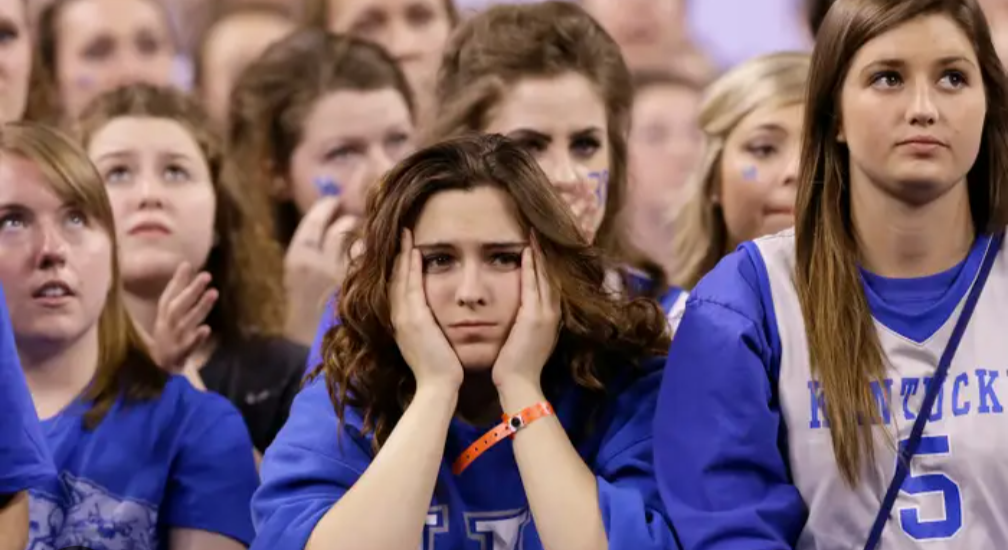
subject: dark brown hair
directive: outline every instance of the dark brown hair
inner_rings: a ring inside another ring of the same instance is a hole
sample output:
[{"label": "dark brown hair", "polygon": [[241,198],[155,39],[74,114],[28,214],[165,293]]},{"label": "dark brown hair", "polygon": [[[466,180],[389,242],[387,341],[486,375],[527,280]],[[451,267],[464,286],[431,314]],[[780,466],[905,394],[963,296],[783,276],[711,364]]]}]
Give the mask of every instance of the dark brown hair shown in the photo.
[{"label": "dark brown hair", "polygon": [[412,114],[416,115],[409,85],[395,61],[378,45],[352,37],[334,34],[318,29],[303,29],[274,44],[239,77],[233,92],[227,139],[229,151],[228,160],[245,173],[246,192],[258,197],[264,212],[272,212],[279,240],[285,244],[290,241],[300,217],[292,204],[281,204],[275,208],[271,206],[274,181],[289,174],[291,156],[301,140],[304,120],[317,100],[330,93],[342,90],[369,91],[390,88],[400,92]]},{"label": "dark brown hair", "polygon": [[807,20],[811,34],[815,38],[830,8],[837,0],[806,0]]},{"label": "dark brown hair", "polygon": [[197,143],[209,167],[211,181],[217,200],[214,227],[217,238],[204,267],[211,274],[220,297],[207,318],[208,327],[224,342],[235,342],[256,333],[279,337],[283,330],[285,307],[282,285],[282,252],[269,231],[269,227],[256,218],[242,198],[240,182],[233,179],[223,170],[224,159],[218,136],[210,129],[208,117],[196,102],[181,91],[144,84],[135,84],[100,95],[83,113],[79,122],[79,137],[85,148],[96,133],[113,120],[120,117],[151,117],[171,120],[183,126]]},{"label": "dark brown hair", "polygon": [[84,151],[60,132],[40,124],[25,122],[11,122],[0,127],[0,155],[17,155],[30,161],[38,167],[55,194],[64,202],[78,206],[86,216],[105,232],[110,241],[111,283],[98,323],[98,364],[95,376],[83,397],[92,404],[84,418],[86,428],[94,429],[121,396],[129,400],[141,400],[158,398],[169,377],[153,362],[140,335],[125,309],[120,268],[115,252],[118,248],[113,213],[104,182]]},{"label": "dark brown hair", "polygon": [[657,283],[655,287],[662,293],[665,289],[665,278],[660,267],[647,260],[629,244],[621,218],[627,191],[627,143],[634,92],[631,76],[617,44],[591,16],[576,4],[552,0],[533,4],[494,6],[462,23],[448,42],[439,73],[436,91],[436,116],[423,141],[427,143],[486,129],[494,108],[510,85],[521,79],[531,77],[553,77],[572,72],[582,75],[592,83],[605,104],[610,150],[610,175],[605,214],[594,243],[618,260],[644,268]]},{"label": "dark brown hair", "polygon": [[[54,125],[62,124],[69,121],[63,120],[65,114],[60,95],[60,90],[57,75],[59,40],[58,23],[63,10],[72,3],[80,0],[52,0],[40,11],[35,25],[33,59],[32,86],[26,115],[27,119]],[[171,19],[164,5],[156,0],[143,0],[151,3],[163,14],[165,25],[172,39],[177,41]]]},{"label": "dark brown hair", "polygon": [[[330,19],[330,11],[335,8],[333,6],[338,2],[343,2],[351,0],[303,0],[303,14],[306,24],[316,28],[328,30],[328,23]],[[442,0],[451,25],[454,27],[459,22],[459,15],[453,0]]]},{"label": "dark brown hair", "polygon": [[400,247],[400,236],[404,228],[412,228],[429,199],[440,192],[488,186],[505,192],[514,202],[518,222],[541,246],[548,278],[561,295],[562,320],[558,343],[543,373],[548,397],[562,381],[571,381],[583,388],[600,391],[622,370],[648,357],[665,355],[669,342],[668,324],[662,311],[652,299],[632,299],[605,289],[607,265],[601,251],[585,242],[570,212],[534,159],[524,149],[497,135],[469,136],[443,142],[418,151],[395,166],[369,195],[367,213],[360,233],[363,253],[352,261],[339,296],[339,325],[327,333],[322,348],[323,363],[313,375],[324,374],[333,404],[342,424],[348,406],[362,410],[366,433],[374,432],[376,449],[386,440],[415,392],[415,378],[399,352],[394,336],[387,285]]},{"label": "dark brown hair", "polygon": [[[821,379],[834,451],[842,475],[851,485],[858,480],[862,458],[874,456],[871,423],[861,420],[879,418],[879,412],[869,383],[883,380],[886,365],[858,271],[859,251],[851,220],[849,152],[837,139],[840,119],[839,96],[854,56],[865,43],[917,17],[940,14],[954,21],[971,40],[980,64],[987,101],[987,110],[978,158],[966,177],[974,226],[978,232],[994,232],[1008,224],[1008,194],[1004,193],[1008,171],[1008,78],[993,48],[986,20],[975,0],[838,0],[822,24],[812,58],[804,126],[796,208],[796,285],[804,318],[813,375]],[[843,327],[844,338],[837,338],[837,327]]]}]

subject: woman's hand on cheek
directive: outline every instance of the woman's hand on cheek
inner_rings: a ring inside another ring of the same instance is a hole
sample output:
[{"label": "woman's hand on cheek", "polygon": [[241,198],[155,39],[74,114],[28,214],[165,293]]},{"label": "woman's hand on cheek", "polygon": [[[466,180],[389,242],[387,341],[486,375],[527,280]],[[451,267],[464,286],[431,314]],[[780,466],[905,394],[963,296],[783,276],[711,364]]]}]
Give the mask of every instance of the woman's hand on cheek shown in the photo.
[{"label": "woman's hand on cheek", "polygon": [[457,355],[437,323],[427,302],[423,282],[423,265],[420,251],[413,248],[412,232],[404,230],[399,254],[394,265],[389,293],[391,315],[396,341],[403,358],[414,374],[418,391],[422,387],[450,388],[455,392],[461,385],[465,374]]},{"label": "woman's hand on cheek", "polygon": [[502,398],[502,405],[507,406],[507,393],[528,395],[541,392],[540,381],[543,368],[555,349],[559,333],[561,314],[560,294],[550,283],[546,274],[545,261],[533,237],[529,247],[523,250],[521,270],[521,303],[511,332],[499,354],[492,371],[493,380]]}]

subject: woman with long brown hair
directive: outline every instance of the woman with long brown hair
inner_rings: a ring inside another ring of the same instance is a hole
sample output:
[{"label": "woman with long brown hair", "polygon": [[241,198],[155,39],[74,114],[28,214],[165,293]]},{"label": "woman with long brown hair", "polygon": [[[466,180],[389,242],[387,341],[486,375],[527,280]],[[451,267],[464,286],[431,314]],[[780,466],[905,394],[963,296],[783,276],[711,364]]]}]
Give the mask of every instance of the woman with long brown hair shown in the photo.
[{"label": "woman with long brown hair", "polygon": [[274,221],[277,237],[285,248],[284,279],[288,309],[285,332],[294,342],[311,343],[327,300],[342,281],[347,259],[340,251],[346,234],[358,225],[368,190],[392,165],[414,149],[415,108],[410,87],[394,60],[378,45],[348,36],[335,35],[320,29],[303,29],[275,43],[242,73],[233,93],[227,140],[229,172],[236,173],[246,187],[245,195],[262,209],[261,217]]},{"label": "woman with long brown hair", "polygon": [[353,259],[338,302],[341,324],[330,331],[323,346],[324,362],[297,399],[290,420],[264,458],[263,486],[252,502],[258,535],[254,548],[275,550],[460,548],[535,549],[673,548],[673,537],[659,504],[651,470],[651,424],[660,358],[668,343],[668,327],[655,302],[608,291],[604,284],[608,266],[604,256],[587,242],[575,221],[532,157],[499,135],[465,137],[435,145],[411,155],[391,170],[369,198],[359,257]]},{"label": "woman with long brown hair", "polygon": [[258,482],[249,437],[237,411],[221,397],[196,391],[183,377],[168,375],[155,364],[127,312],[116,251],[118,243],[112,210],[103,182],[85,152],[62,135],[40,126],[15,123],[0,127],[0,274],[19,356],[58,474],[30,492],[31,527],[28,548],[62,548],[74,546],[184,550],[238,550],[249,543],[253,534],[248,502]]},{"label": "woman with long brown hair", "polygon": [[204,110],[191,98],[176,89],[135,84],[97,96],[78,122],[79,138],[105,182],[119,231],[120,259],[127,309],[145,337],[149,338],[158,363],[167,370],[186,376],[194,386],[224,395],[242,412],[257,450],[263,453],[285,422],[292,401],[300,386],[308,349],[283,338],[285,311],[281,252],[268,229],[243,200],[241,184],[224,169],[224,152]]},{"label": "woman with long brown hair", "polygon": [[1008,78],[997,57],[983,13],[975,0],[837,0],[821,25],[812,59],[804,124],[795,229],[747,243],[725,259],[694,289],[670,351],[656,419],[656,467],[664,501],[684,548],[913,549],[1008,548],[1008,425],[1005,421],[1008,302],[1008,261],[1003,238],[1008,216]]}]

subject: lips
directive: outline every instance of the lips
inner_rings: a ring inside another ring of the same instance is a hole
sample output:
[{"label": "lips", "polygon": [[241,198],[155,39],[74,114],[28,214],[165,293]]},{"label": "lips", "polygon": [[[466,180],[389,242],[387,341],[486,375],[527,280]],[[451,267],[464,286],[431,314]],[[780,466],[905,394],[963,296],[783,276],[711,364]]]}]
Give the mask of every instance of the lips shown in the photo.
[{"label": "lips", "polygon": [[914,136],[896,143],[899,145],[924,146],[930,146],[932,147],[939,146],[943,147],[947,145],[942,141],[932,136],[923,136]]},{"label": "lips", "polygon": [[461,321],[463,322],[454,323],[449,325],[449,328],[468,329],[483,328],[487,328],[491,327],[495,325],[495,323],[478,321]]},{"label": "lips", "polygon": [[32,293],[32,298],[43,299],[56,299],[68,297],[76,295],[68,283],[58,279],[51,279],[36,287]]},{"label": "lips", "polygon": [[171,234],[171,231],[167,225],[160,222],[152,221],[145,221],[134,225],[129,229],[128,234],[132,235],[141,234],[148,234],[152,233],[166,235]]}]

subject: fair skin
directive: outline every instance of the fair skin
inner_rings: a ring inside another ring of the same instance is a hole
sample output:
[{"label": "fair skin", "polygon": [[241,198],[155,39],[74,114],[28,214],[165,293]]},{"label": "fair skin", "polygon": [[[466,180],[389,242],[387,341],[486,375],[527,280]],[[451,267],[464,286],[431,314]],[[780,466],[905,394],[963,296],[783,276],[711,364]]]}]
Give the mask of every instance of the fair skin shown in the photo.
[{"label": "fair skin", "polygon": [[185,127],[173,120],[143,117],[121,117],[112,120],[96,132],[88,145],[88,152],[104,180],[116,220],[121,254],[121,265],[129,312],[150,341],[159,364],[173,372],[185,374],[198,387],[204,387],[197,372],[212,349],[209,328],[202,324],[217,298],[217,291],[209,288],[210,275],[194,272],[191,266],[202,268],[213,246],[216,199],[209,168],[199,146]]},{"label": "fair skin", "polygon": [[27,102],[31,63],[31,44],[28,32],[25,9],[25,3],[21,0],[0,0],[0,122],[8,122],[22,119]]},{"label": "fair skin", "polygon": [[585,0],[580,3],[606,30],[620,46],[629,66],[652,66],[668,61],[669,57],[677,53],[675,47],[686,40],[685,12],[686,7],[684,0]]},{"label": "fair skin", "polygon": [[333,32],[358,36],[372,41],[384,47],[400,65],[405,73],[421,105],[426,105],[434,85],[433,80],[440,62],[440,56],[451,31],[451,24],[445,0],[329,0],[329,17],[328,28]]},{"label": "fair skin", "polygon": [[979,63],[968,36],[947,16],[935,15],[914,19],[867,42],[854,57],[840,94],[841,126],[837,137],[850,151],[851,212],[864,267],[882,276],[903,278],[920,277],[949,269],[965,257],[975,237],[965,177],[977,158],[987,106]]},{"label": "fair skin", "polygon": [[783,106],[765,105],[746,115],[728,135],[719,167],[718,184],[713,198],[722,208],[729,239],[728,252],[742,242],[780,231],[793,226],[797,176],[803,112],[803,104],[798,103]]},{"label": "fair skin", "polygon": [[55,22],[58,39],[56,55],[56,80],[62,103],[68,117],[74,120],[91,100],[105,91],[134,82],[145,82],[157,85],[168,85],[172,83],[175,48],[164,11],[153,0],[73,0],[65,5]]},{"label": "fair skin", "polygon": [[531,153],[570,207],[586,237],[593,241],[605,214],[605,202],[610,164],[610,151],[605,103],[588,79],[578,73],[567,73],[558,77],[522,79],[510,86],[500,102],[492,110],[486,132],[503,134],[515,140]]},{"label": "fair skin", "polygon": [[[514,204],[503,191],[488,186],[469,191],[449,190],[433,196],[424,207],[413,232],[405,231],[389,291],[397,343],[417,382],[416,395],[374,461],[346,495],[320,520],[305,550],[344,548],[365,549],[413,549],[419,547],[450,423],[468,387],[465,381],[490,371],[500,410],[515,412],[545,400],[540,384],[542,369],[554,349],[560,318],[559,300],[544,273],[542,255],[514,218]],[[575,450],[555,415],[528,424],[514,439],[514,453],[536,527],[545,548],[606,549],[608,545],[598,505],[596,479]],[[382,510],[382,521],[374,521],[374,510]],[[351,542],[344,534],[351,530],[356,534]]]},{"label": "fair skin", "polygon": [[697,161],[702,137],[697,125],[700,97],[698,92],[689,87],[671,84],[659,84],[647,87],[636,94],[634,103],[633,124],[629,139],[630,192],[628,198],[628,210],[635,212],[627,220],[636,245],[652,258],[663,259],[668,255],[669,239],[669,225],[681,200],[681,189]]},{"label": "fair skin", "polygon": [[[112,280],[113,249],[110,236],[102,226],[75,206],[65,202],[54,193],[44,175],[34,162],[10,154],[0,157],[0,283],[4,287],[19,355],[38,415],[42,420],[54,417],[84,390],[96,373],[99,355],[98,323]],[[240,550],[242,545],[221,535],[188,529],[171,529],[169,537],[169,550]]]},{"label": "fair skin", "polygon": [[347,259],[341,252],[346,235],[355,226],[363,213],[367,192],[379,178],[414,148],[414,126],[409,108],[403,96],[394,88],[364,91],[342,90],[331,93],[319,99],[305,118],[302,139],[293,152],[285,191],[304,216],[288,248],[285,260],[285,272],[289,309],[286,333],[292,340],[308,344],[312,342],[325,301],[342,281]]},{"label": "fair skin", "polygon": [[0,531],[6,535],[0,542],[0,550],[22,550],[28,545],[29,511],[27,492],[21,492],[14,495],[0,495],[0,500],[7,503],[0,508]]},{"label": "fair skin", "polygon": [[289,34],[296,27],[294,22],[277,14],[249,11],[235,14],[217,23],[209,32],[205,40],[202,54],[201,94],[204,104],[213,120],[222,127],[227,119],[231,91],[238,77],[244,69],[272,44]]}]

